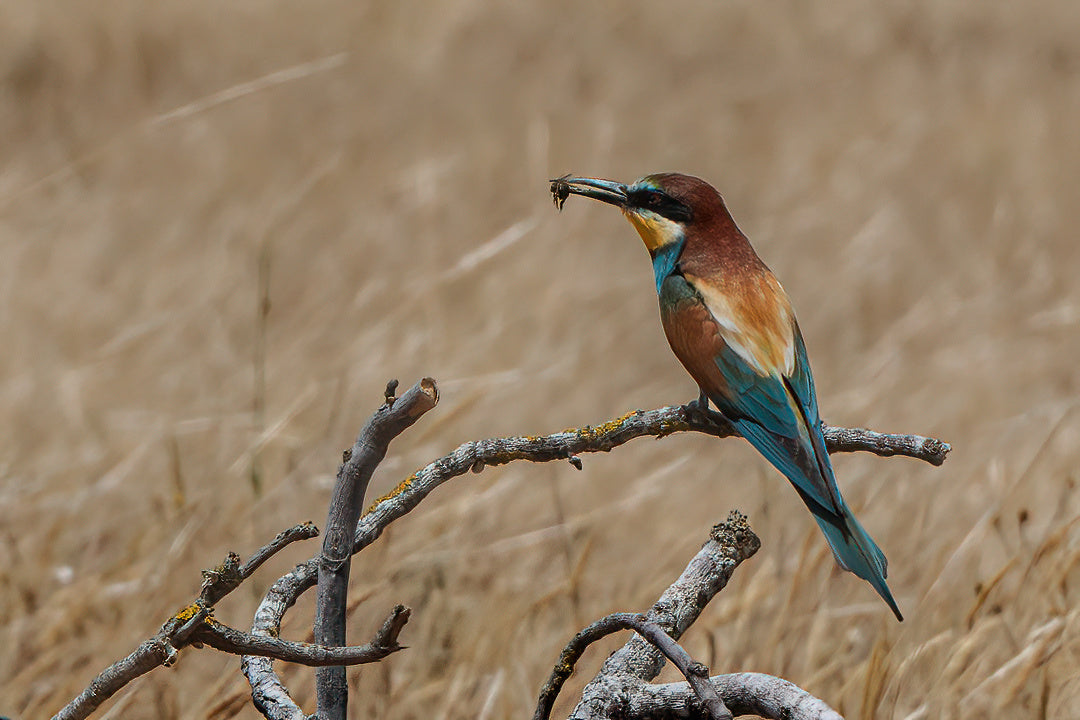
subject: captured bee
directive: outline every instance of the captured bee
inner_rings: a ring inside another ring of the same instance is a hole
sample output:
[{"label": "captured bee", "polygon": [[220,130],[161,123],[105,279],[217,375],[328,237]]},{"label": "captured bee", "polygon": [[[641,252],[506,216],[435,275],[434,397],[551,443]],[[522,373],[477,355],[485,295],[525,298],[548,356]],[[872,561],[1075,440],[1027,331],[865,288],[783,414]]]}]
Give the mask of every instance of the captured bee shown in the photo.
[{"label": "captured bee", "polygon": [[560,210],[562,209],[564,204],[570,193],[570,186],[565,180],[571,176],[568,174],[559,178],[552,180],[550,184],[550,189],[555,207]]}]

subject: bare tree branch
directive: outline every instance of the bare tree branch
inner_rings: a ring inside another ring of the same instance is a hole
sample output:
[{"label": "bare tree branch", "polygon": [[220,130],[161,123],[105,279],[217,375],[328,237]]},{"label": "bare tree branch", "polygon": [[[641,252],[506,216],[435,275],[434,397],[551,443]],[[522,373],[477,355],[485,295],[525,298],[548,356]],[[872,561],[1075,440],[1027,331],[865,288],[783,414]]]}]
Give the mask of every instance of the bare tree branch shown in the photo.
[{"label": "bare tree branch", "polygon": [[645,615],[633,613],[613,613],[593,623],[581,631],[567,644],[542,691],[534,716],[534,720],[548,720],[553,704],[565,680],[571,675],[574,666],[589,645],[612,633],[629,629],[634,630],[662,652],[683,674],[693,691],[704,705],[709,717],[713,720],[732,720],[732,715],[709,682],[707,668],[693,660],[688,653],[659,626],[648,621]]},{"label": "bare tree branch", "polygon": [[[387,385],[386,402],[364,428],[352,450],[347,452],[339,474],[350,485],[335,501],[345,512],[332,512],[333,536],[321,552],[275,582],[257,609],[250,636],[212,620],[213,605],[238,586],[268,558],[292,542],[319,534],[310,522],[285,531],[244,563],[232,552],[219,567],[206,571],[199,598],[167,621],[158,632],[127,657],[105,670],[55,718],[84,718],[129,681],[159,666],[173,664],[183,646],[207,644],[229,652],[244,652],[241,666],[251,685],[254,705],[268,718],[298,720],[305,717],[272,670],[272,657],[311,665],[336,666],[375,661],[401,648],[396,640],[408,618],[408,609],[398,606],[366,647],[343,647],[343,642],[312,644],[286,642],[277,638],[283,615],[304,591],[317,583],[321,566],[330,575],[347,574],[348,558],[374,541],[390,523],[409,512],[438,485],[467,472],[520,460],[536,462],[567,460],[580,469],[579,453],[606,452],[634,438],[694,431],[725,438],[737,433],[722,416],[690,406],[667,407],[646,412],[635,411],[596,427],[588,426],[542,437],[516,437],[468,442],[403,481],[356,522],[355,515],[371,472],[386,452],[387,444],[438,401],[436,383],[425,378],[399,399],[394,398],[396,383]],[[668,699],[679,697],[680,686],[644,686],[660,670],[664,654],[656,645],[677,656],[680,649],[675,641],[726,582],[735,566],[760,546],[742,516],[734,513],[728,522],[715,528],[712,538],[650,612],[640,630],[648,636],[653,626],[661,627],[674,648],[656,634],[652,645],[637,636],[610,657],[590,689],[614,678],[632,679],[641,691],[631,695],[635,703],[652,703],[652,710],[669,712]],[[911,435],[886,435],[867,430],[823,427],[829,451],[868,451],[883,455],[905,455],[939,465],[951,448],[939,440]],[[737,691],[766,676],[744,675],[715,677],[712,682],[733,692],[731,707],[748,707]],[[682,655],[676,661],[714,713],[720,712],[701,683],[703,669]],[[787,713],[795,700],[776,690],[777,706]],[[621,697],[616,689],[609,688],[609,698]],[[588,687],[579,709],[591,698]]]},{"label": "bare tree branch", "polygon": [[171,666],[175,661],[177,652],[162,632],[140,644],[136,650],[123,659],[115,663],[98,675],[82,693],[54,715],[53,720],[80,720],[87,717],[102,703],[134,679],[160,666]]},{"label": "bare tree branch", "polygon": [[[545,436],[496,438],[465,443],[407,478],[388,494],[376,501],[360,519],[352,548],[354,554],[374,542],[391,523],[410,512],[434,489],[454,477],[519,460],[538,462],[568,460],[580,469],[578,454],[609,451],[635,438],[646,436],[661,437],[681,432],[698,432],[721,438],[738,435],[733,427],[717,412],[702,412],[692,405],[665,407],[649,411],[634,411],[600,425],[576,428]],[[883,434],[867,430],[829,427],[823,424],[827,447],[832,452],[866,451],[881,455],[904,455],[940,466],[951,447],[940,440],[913,435]],[[318,572],[317,557],[297,566],[273,585],[257,608],[251,634],[276,637],[284,614],[305,591],[316,584]],[[301,720],[306,717],[274,672],[270,658],[244,656],[241,666],[250,683],[255,706],[270,720]]]},{"label": "bare tree branch", "polygon": [[[703,666],[697,674],[680,668],[689,682],[660,685],[648,684],[662,669],[665,655],[656,643],[647,642],[638,634],[607,659],[597,677],[586,686],[581,699],[570,716],[571,720],[594,720],[614,718],[645,720],[715,717],[715,708],[705,703],[702,685],[707,685],[716,691],[725,707],[736,715],[753,714],[777,720],[843,720],[834,711],[821,701],[786,680],[756,673],[742,673],[705,679]],[[646,617],[669,635],[673,643],[696,619],[701,611],[726,584],[735,567],[759,548],[760,543],[741,514],[733,511],[726,522],[714,527],[710,538],[676,581],[665,591]],[[574,657],[567,663],[565,651],[543,691],[534,719],[545,720],[561,683],[572,671]]]},{"label": "bare tree branch", "polygon": [[[671,406],[649,411],[634,411],[597,426],[588,426],[539,437],[509,437],[468,442],[407,478],[387,495],[377,501],[360,520],[353,551],[358,552],[378,538],[387,526],[413,509],[434,489],[448,480],[471,471],[478,472],[487,466],[496,466],[519,460],[538,462],[573,459],[584,453],[607,452],[635,438],[644,436],[663,437],[680,432],[694,431],[722,438],[738,435],[734,428],[716,412],[703,413],[694,406]],[[886,456],[901,455],[940,465],[951,448],[948,444],[936,439],[913,435],[884,434],[862,429],[836,428],[822,425],[829,452],[864,451]]]},{"label": "bare tree branch", "polygon": [[[841,716],[824,702],[790,682],[774,676],[757,673],[735,673],[711,677],[709,681],[723,699],[728,708],[736,715],[753,715],[770,720],[844,720]],[[700,717],[700,711],[695,705],[695,694],[685,682],[657,685],[643,684],[637,694],[630,698],[626,716],[638,720],[674,720]]]},{"label": "bare tree branch", "polygon": [[[707,541],[676,580],[668,587],[646,615],[649,621],[661,627],[676,642],[717,593],[725,587],[736,567],[760,548],[760,542],[741,513],[733,510],[726,521],[713,528]],[[606,718],[620,716],[612,710],[625,705],[645,683],[658,675],[664,664],[663,653],[639,636],[635,636],[606,660],[598,676],[586,686],[582,698],[570,718]]]},{"label": "bare tree branch", "polygon": [[[316,584],[318,573],[319,555],[298,565],[290,572],[278,579],[265,594],[255,613],[251,632],[252,636],[278,637],[283,615],[296,601],[302,593]],[[293,700],[272,667],[272,658],[246,655],[241,658],[241,668],[252,689],[252,700],[257,710],[270,720],[304,720],[307,716]]]},{"label": "bare tree branch", "polygon": [[[318,571],[318,594],[314,627],[315,643],[326,646],[343,646],[346,642],[346,609],[352,550],[352,543],[369,481],[375,469],[385,456],[390,442],[436,405],[439,396],[435,382],[425,377],[398,399],[393,396],[398,384],[394,379],[387,384],[384,403],[372,416],[362,429],[339,469],[336,483],[329,506],[327,524]],[[344,665],[330,665],[317,670],[316,675],[318,715],[321,720],[346,720],[348,689]]]},{"label": "bare tree branch", "polygon": [[823,424],[823,430],[829,453],[867,451],[883,457],[904,456],[923,460],[935,466],[941,466],[951,449],[950,445],[938,439],[914,435],[883,434],[868,429],[831,427]]}]

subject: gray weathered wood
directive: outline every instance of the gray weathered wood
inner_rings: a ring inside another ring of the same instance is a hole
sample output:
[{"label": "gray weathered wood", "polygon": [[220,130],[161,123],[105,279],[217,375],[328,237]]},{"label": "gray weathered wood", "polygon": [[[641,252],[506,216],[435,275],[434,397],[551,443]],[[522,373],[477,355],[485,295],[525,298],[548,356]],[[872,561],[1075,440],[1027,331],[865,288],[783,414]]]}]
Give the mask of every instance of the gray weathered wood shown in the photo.
[{"label": "gray weathered wood", "polygon": [[[375,469],[385,456],[391,441],[437,404],[438,393],[435,381],[425,377],[398,399],[393,396],[398,381],[391,381],[387,386],[386,401],[372,416],[362,429],[339,469],[329,508],[318,572],[318,593],[314,626],[315,644],[331,647],[346,645],[346,609],[353,540],[368,484]],[[321,720],[346,720],[348,691],[344,666],[330,665],[316,671],[318,715]]]}]

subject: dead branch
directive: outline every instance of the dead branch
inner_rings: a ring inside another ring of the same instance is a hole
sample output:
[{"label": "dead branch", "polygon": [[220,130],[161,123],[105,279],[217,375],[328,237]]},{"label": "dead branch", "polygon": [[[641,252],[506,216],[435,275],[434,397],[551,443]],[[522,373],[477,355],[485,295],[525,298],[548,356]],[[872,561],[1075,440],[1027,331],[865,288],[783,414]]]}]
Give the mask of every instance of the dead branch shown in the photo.
[{"label": "dead branch", "polygon": [[[597,426],[587,426],[540,437],[507,437],[467,442],[403,480],[395,489],[375,502],[359,520],[352,549],[355,554],[374,542],[391,523],[410,512],[433,490],[454,477],[519,460],[538,462],[567,460],[579,467],[579,454],[609,451],[635,438],[646,436],[662,437],[681,432],[698,432],[721,438],[738,435],[735,429],[719,413],[699,411],[694,405],[665,407],[649,411],[636,410]],[[940,465],[952,447],[942,441],[916,435],[884,434],[862,429],[835,428],[822,424],[829,452],[864,451],[886,456],[901,455]],[[253,635],[277,636],[284,614],[304,592],[317,583],[319,558],[315,557],[297,566],[272,586],[257,609],[251,631]],[[241,666],[252,688],[253,702],[264,716],[273,720],[302,720],[307,717],[291,697],[273,669],[271,658],[244,656]],[[728,580],[724,575],[720,588]]]},{"label": "dead branch", "polygon": [[[705,680],[703,667],[695,676],[680,668],[688,679],[687,683],[652,685],[647,683],[659,674],[666,654],[655,643],[647,642],[639,634],[610,656],[595,679],[587,685],[578,704],[570,716],[570,720],[596,720],[612,718],[631,718],[638,720],[715,717],[715,707],[708,706],[701,686],[706,685],[716,692],[728,710],[736,715],[753,714],[778,720],[843,720],[831,708],[791,683],[776,677],[754,673],[723,675]],[[707,604],[726,584],[735,567],[760,547],[760,542],[740,513],[732,512],[727,521],[713,528],[710,538],[676,581],[665,592],[645,617],[669,635],[673,643],[694,622]],[[566,663],[566,651],[541,693],[535,720],[545,720],[560,686],[570,674],[576,657]]]},{"label": "dead branch", "polygon": [[281,532],[271,542],[260,548],[243,564],[239,565],[239,556],[230,552],[224,563],[216,568],[203,572],[204,580],[200,597],[208,606],[213,606],[247,578],[267,560],[292,542],[318,537],[319,529],[311,522],[306,522]]},{"label": "dead branch", "polygon": [[615,632],[629,629],[634,630],[664,654],[682,673],[705,708],[711,720],[732,720],[732,715],[708,680],[707,667],[694,661],[688,653],[657,624],[649,622],[645,615],[632,613],[613,613],[595,622],[576,634],[564,649],[548,681],[542,690],[533,720],[548,720],[553,704],[562,685],[572,672],[574,666],[589,645]]},{"label": "dead branch", "polygon": [[[679,577],[668,587],[646,615],[647,619],[661,627],[676,642],[718,592],[725,587],[736,567],[760,549],[760,542],[741,513],[733,511],[725,522],[714,527],[708,540],[690,562]],[[664,664],[664,656],[662,652],[639,636],[635,636],[606,660],[598,676],[586,686],[582,697],[571,718],[599,718],[614,717],[610,711],[635,696],[640,688],[658,675]]]},{"label": "dead branch", "polygon": [[[304,591],[315,585],[318,577],[318,556],[296,566],[294,570],[278,579],[265,594],[255,613],[251,631],[252,636],[278,637],[283,616]],[[244,655],[241,659],[241,668],[252,689],[252,700],[257,710],[270,720],[304,720],[307,716],[293,700],[272,667],[272,657]]]},{"label": "dead branch", "polygon": [[883,457],[904,456],[923,460],[935,466],[941,466],[952,446],[938,439],[914,435],[883,434],[868,429],[832,427],[822,424],[827,447],[830,453],[866,451]]},{"label": "dead branch", "polygon": [[[387,384],[384,403],[372,416],[362,429],[339,469],[335,486],[329,506],[327,524],[319,563],[314,636],[316,643],[329,647],[346,645],[346,609],[353,540],[368,484],[375,469],[385,456],[390,442],[436,405],[439,394],[434,381],[425,377],[398,399],[393,396],[399,382],[392,380]],[[316,671],[318,716],[322,720],[344,720],[346,716],[348,692],[344,665],[329,665]]]},{"label": "dead branch", "polygon": [[[662,437],[681,432],[695,431],[721,438],[738,435],[733,426],[715,412],[703,413],[694,406],[671,406],[649,411],[634,411],[597,426],[588,426],[539,437],[509,437],[468,442],[407,478],[388,494],[377,501],[361,519],[357,530],[353,551],[358,552],[378,538],[388,525],[413,509],[434,489],[448,480],[470,471],[479,472],[485,467],[501,465],[518,460],[545,462],[556,460],[573,460],[583,453],[607,452],[635,438],[645,436]],[[940,465],[951,448],[949,444],[937,439],[914,435],[886,434],[855,428],[836,428],[822,424],[826,445],[830,453],[863,451],[886,456],[905,456]]]}]

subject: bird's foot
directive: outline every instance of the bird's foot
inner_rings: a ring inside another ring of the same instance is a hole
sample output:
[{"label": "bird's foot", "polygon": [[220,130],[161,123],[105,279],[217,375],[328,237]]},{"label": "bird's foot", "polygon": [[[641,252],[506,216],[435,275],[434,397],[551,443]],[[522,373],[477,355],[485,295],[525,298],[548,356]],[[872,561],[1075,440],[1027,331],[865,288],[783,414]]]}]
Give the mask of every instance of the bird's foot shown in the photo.
[{"label": "bird's foot", "polygon": [[698,397],[682,406],[690,417],[713,423],[719,425],[731,425],[730,421],[720,412],[710,409],[709,405],[710,403],[708,396],[703,391]]},{"label": "bird's foot", "polygon": [[683,407],[688,414],[697,416],[707,418],[709,413],[709,399],[705,393],[702,391],[699,397],[684,404]]}]

